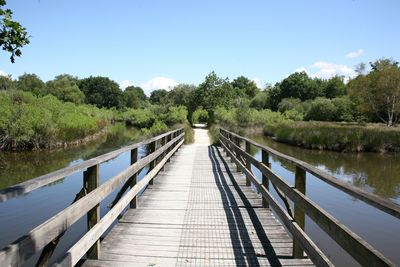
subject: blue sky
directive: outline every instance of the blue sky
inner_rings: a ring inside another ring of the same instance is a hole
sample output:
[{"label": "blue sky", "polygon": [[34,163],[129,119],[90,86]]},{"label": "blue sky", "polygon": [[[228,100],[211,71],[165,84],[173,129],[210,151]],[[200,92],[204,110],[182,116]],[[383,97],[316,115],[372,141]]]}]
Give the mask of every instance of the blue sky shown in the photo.
[{"label": "blue sky", "polygon": [[148,91],[155,88],[180,83],[200,83],[208,73],[214,70],[218,75],[232,79],[240,75],[256,80],[262,87],[265,83],[275,83],[297,70],[305,70],[311,75],[325,78],[335,74],[351,76],[355,65],[361,62],[369,62],[386,56],[400,61],[400,0],[345,0],[261,1],[212,0],[193,1],[139,0],[135,1],[71,0],[8,0],[8,6],[14,11],[14,17],[24,25],[32,37],[29,45],[23,48],[23,56],[11,64],[6,53],[0,53],[0,70],[16,78],[23,73],[36,73],[44,80],[48,80],[61,73],[73,74],[82,78],[92,75],[107,76],[121,84],[132,84],[142,86]]}]

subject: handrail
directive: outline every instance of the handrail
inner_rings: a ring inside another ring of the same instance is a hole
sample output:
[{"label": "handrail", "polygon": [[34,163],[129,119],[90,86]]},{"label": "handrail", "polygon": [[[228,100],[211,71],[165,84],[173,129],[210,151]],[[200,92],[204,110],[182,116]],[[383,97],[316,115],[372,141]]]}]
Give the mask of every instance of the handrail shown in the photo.
[{"label": "handrail", "polygon": [[[184,136],[183,129],[180,129],[161,135],[139,143],[131,145],[96,158],[99,163],[103,162],[114,157],[126,151],[131,150],[131,156],[134,160],[129,167],[124,170],[101,185],[98,184],[98,164],[90,166],[84,174],[84,179],[88,187],[92,186],[93,190],[89,188],[89,193],[35,228],[0,251],[0,262],[6,266],[19,266],[38,252],[55,239],[65,232],[70,226],[87,213],[88,219],[89,232],[99,227],[99,204],[103,200],[119,186],[126,183],[135,178],[131,183],[131,189],[117,203],[109,212],[111,215],[105,215],[102,220],[106,218],[113,218],[111,222],[107,219],[107,224],[105,229],[100,235],[104,233],[116,218],[130,202],[136,198],[137,193],[146,188],[147,184],[151,182],[155,176],[167,161],[182,144]],[[146,156],[137,161],[137,149],[140,145],[149,144],[154,148],[158,147],[155,143],[161,143],[161,147],[153,150]],[[97,257],[99,248],[98,243],[99,237],[90,244],[95,248],[89,246],[87,250],[79,252],[84,254],[88,251],[88,258]],[[137,173],[149,164],[150,166],[150,172],[139,182],[136,181]],[[49,258],[45,258],[45,262],[37,265],[46,265]],[[155,163],[161,156],[163,159],[155,165]],[[69,169],[70,172],[75,172],[75,169]],[[89,166],[86,164],[79,166]],[[101,227],[105,227],[103,222]],[[87,162],[93,162],[89,159]]]},{"label": "handrail", "polygon": [[382,211],[395,217],[400,219],[400,206],[388,200],[382,198],[374,194],[370,193],[364,191],[359,188],[352,185],[344,182],[329,174],[315,167],[310,164],[293,157],[292,157],[266,146],[264,146],[250,139],[229,131],[225,129],[221,128],[221,132],[225,132],[233,136],[249,143],[265,151],[269,154],[275,156],[304,170],[308,172],[318,178],[337,188],[366,203]]},{"label": "handrail", "polygon": [[19,184],[8,187],[4,189],[0,190],[0,203],[8,200],[12,198],[20,196],[28,193],[34,190],[59,180],[75,173],[86,169],[98,164],[105,162],[114,158],[127,151],[132,150],[141,146],[149,144],[159,140],[167,136],[175,133],[183,129],[180,128],[137,143],[123,147],[119,149],[96,157],[62,169],[46,174]]},{"label": "handrail", "polygon": [[[277,204],[270,194],[264,182],[260,183],[251,172],[251,167],[248,163],[252,164],[280,190],[294,202],[295,206],[295,217],[293,223],[298,226],[299,220],[304,222],[304,213],[306,214],[329,235],[355,259],[363,265],[376,266],[390,266],[394,265],[393,263],[368,243],[349,229],[307,197],[297,186],[291,187],[285,180],[274,173],[267,162],[256,160],[249,152],[250,148],[248,144],[252,144],[262,149],[262,153],[273,151],[275,156],[278,152],[280,157],[282,154],[286,159],[291,158],[290,162],[296,165],[296,176],[303,172],[305,178],[305,171],[312,173],[309,167],[301,161],[283,154],[267,147],[262,146],[249,139],[240,136],[221,128],[220,142],[225,149],[233,158],[235,162],[261,193],[264,197],[277,213],[294,237],[294,241],[298,241],[303,249],[307,252],[314,263],[318,263],[314,260],[322,260],[319,258],[315,259],[315,251],[302,242],[298,235],[293,233],[293,226],[288,225],[287,213]],[[246,141],[246,151],[241,148],[240,144],[240,140]],[[245,165],[240,162],[239,155],[247,160]],[[301,207],[302,216],[296,218],[296,208],[298,213]],[[320,171],[321,176],[326,173]]]}]

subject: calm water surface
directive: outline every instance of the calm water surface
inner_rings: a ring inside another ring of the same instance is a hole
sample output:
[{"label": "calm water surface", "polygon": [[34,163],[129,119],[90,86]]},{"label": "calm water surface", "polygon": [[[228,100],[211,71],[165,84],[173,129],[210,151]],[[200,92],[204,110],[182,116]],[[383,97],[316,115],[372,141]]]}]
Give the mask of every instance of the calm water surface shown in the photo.
[{"label": "calm water surface", "polygon": [[[373,153],[342,153],[327,151],[308,150],[276,142],[266,136],[249,136],[257,142],[269,146],[279,151],[307,162],[333,175],[339,179],[356,186],[364,190],[378,195],[400,205],[400,153],[389,153],[385,154]],[[378,210],[330,186],[307,172],[306,183],[306,195],[319,205],[376,248],[398,265],[400,266],[400,220]],[[324,252],[337,266],[357,266],[356,262],[337,245],[310,219],[306,217],[306,231]],[[274,171],[294,186],[294,168],[272,156],[270,160]],[[262,158],[260,150],[254,150],[253,153],[258,159]],[[261,174],[254,168],[254,172],[261,180]],[[279,198],[274,191],[275,199]]]}]

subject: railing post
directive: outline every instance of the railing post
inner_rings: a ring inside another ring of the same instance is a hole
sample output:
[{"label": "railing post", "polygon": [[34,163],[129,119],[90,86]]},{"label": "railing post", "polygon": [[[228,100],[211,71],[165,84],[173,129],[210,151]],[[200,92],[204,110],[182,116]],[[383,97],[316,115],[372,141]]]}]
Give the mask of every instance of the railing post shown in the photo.
[{"label": "railing post", "polygon": [[[173,133],[171,133],[167,135],[167,139],[166,143],[168,143],[173,139],[172,134]],[[171,147],[169,147],[166,152],[167,155],[171,150]],[[170,158],[166,161],[169,162],[170,162]]]},{"label": "railing post", "polygon": [[[96,189],[99,185],[99,164],[94,166],[90,167],[85,171],[83,176],[84,178],[84,186],[88,193]],[[100,219],[100,205],[98,204],[87,213],[87,227],[88,231],[95,226]],[[100,240],[97,240],[92,247],[88,250],[87,255],[87,259],[98,259],[100,246]]]},{"label": "railing post", "polygon": [[[137,162],[138,156],[138,149],[136,148],[131,150],[131,165]],[[129,179],[131,180],[130,187],[132,188],[136,185],[137,181],[137,173],[136,173]],[[135,196],[130,203],[130,208],[135,209],[137,206],[137,196]]]},{"label": "railing post", "polygon": [[[235,150],[233,145],[230,145],[229,147],[232,153],[231,159],[231,163],[232,163],[236,162],[234,160],[235,154]],[[230,140],[233,142],[231,143],[235,143],[235,137],[230,135]]]},{"label": "railing post", "polygon": [[[248,154],[252,153],[251,152],[251,146],[250,142],[246,141],[245,142],[245,149]],[[246,159],[246,168],[251,171],[251,163],[250,161]],[[246,176],[246,186],[250,186],[251,184],[251,183],[250,179]]]},{"label": "railing post", "polygon": [[[297,166],[296,165],[295,174],[295,188],[305,195],[306,187],[306,174],[305,170]],[[299,206],[294,203],[294,218],[295,222],[299,225],[300,228],[304,230],[305,224],[305,216],[304,212]],[[293,257],[296,258],[303,258],[304,254],[303,250],[298,242],[294,238],[293,245]]]},{"label": "railing post", "polygon": [[[149,144],[149,154],[153,153],[154,151],[155,153],[156,147],[156,141],[154,141]],[[154,160],[150,162],[149,167],[149,172],[155,167],[156,161],[158,159],[154,159]],[[154,178],[150,180],[149,183],[151,186],[154,182]]]},{"label": "railing post", "polygon": [[[261,149],[261,153],[262,161],[263,164],[269,167],[271,167],[270,163],[269,162],[269,156],[267,152],[263,149]],[[262,175],[262,185],[265,186],[266,189],[269,190],[269,180],[267,176],[263,174]],[[267,200],[263,197],[262,200],[262,207],[265,208],[269,208],[269,204]]]},{"label": "railing post", "polygon": [[[161,137],[161,143],[160,148],[164,146],[166,143],[166,137],[165,135],[162,139]],[[160,161],[165,157],[166,153],[167,152],[163,152],[160,157]],[[162,172],[164,169],[164,165],[161,169]]]},{"label": "railing post", "polygon": [[[235,149],[235,153],[236,159],[238,159],[239,161],[240,157],[240,154],[239,149],[241,147],[241,138],[240,140],[237,136],[235,139],[235,143],[239,148],[236,148]],[[237,172],[241,172],[241,170],[238,163],[237,165],[236,163],[236,170]]]}]

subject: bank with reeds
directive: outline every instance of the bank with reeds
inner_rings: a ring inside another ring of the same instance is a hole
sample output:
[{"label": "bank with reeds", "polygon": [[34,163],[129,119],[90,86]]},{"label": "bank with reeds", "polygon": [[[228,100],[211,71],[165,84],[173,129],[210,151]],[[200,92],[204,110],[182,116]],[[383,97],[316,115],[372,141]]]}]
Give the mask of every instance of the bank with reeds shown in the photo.
[{"label": "bank with reeds", "polygon": [[372,123],[365,124],[349,123],[319,122],[286,122],[284,123],[266,124],[264,130],[266,135],[272,136],[277,141],[310,149],[329,150],[344,152],[400,152],[400,127],[388,127],[384,124]]}]

